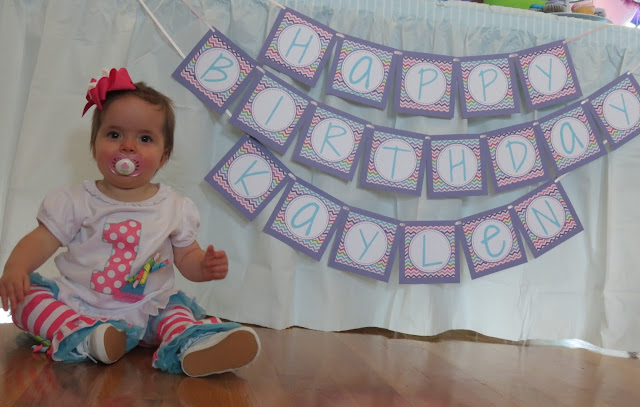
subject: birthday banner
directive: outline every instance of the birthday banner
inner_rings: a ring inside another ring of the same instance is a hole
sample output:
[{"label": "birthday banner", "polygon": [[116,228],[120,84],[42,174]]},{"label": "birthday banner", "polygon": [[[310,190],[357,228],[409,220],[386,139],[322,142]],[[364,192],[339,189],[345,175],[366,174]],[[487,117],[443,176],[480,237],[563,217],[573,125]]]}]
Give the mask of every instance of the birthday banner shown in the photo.
[{"label": "birthday banner", "polygon": [[211,185],[248,219],[253,220],[276,195],[278,191],[286,185],[290,179],[286,176],[291,173],[271,152],[250,138],[246,136],[239,140],[204,179]]},{"label": "birthday banner", "polygon": [[453,117],[456,87],[459,91],[463,118],[509,114],[519,112],[520,101],[518,85],[525,89],[525,103],[532,110],[580,97],[581,92],[567,45],[562,40],[511,54],[457,58],[418,52],[407,52],[338,33],[322,24],[290,9],[282,8],[260,52],[259,60],[279,71],[309,86],[315,85],[332,47],[336,43],[333,59],[326,88],[327,93],[381,109],[386,107],[392,83],[390,79],[396,76],[394,104],[396,112],[439,117]]},{"label": "birthday banner", "polygon": [[[243,215],[252,221],[281,190],[285,190],[263,231],[318,261],[323,257],[331,239],[335,240],[328,256],[331,267],[387,282],[396,253],[400,258],[400,283],[455,283],[460,281],[459,252],[464,252],[473,279],[527,262],[523,240],[535,258],[583,230],[582,226],[561,184],[553,179],[608,153],[605,144],[615,149],[640,134],[640,86],[631,73],[624,74],[585,99],[569,105],[538,120],[480,134],[431,135],[378,126],[317,101],[264,69],[219,32],[207,32],[172,75],[215,111],[230,113],[232,124],[247,133],[204,178]],[[260,60],[310,87],[316,83],[334,43],[336,48],[325,92],[382,109],[390,96],[389,78],[396,78],[395,108],[403,113],[452,118],[456,93],[460,99],[462,118],[514,113],[520,110],[519,79],[527,108],[534,109],[572,100],[582,95],[566,44],[563,40],[511,54],[470,57],[454,57],[404,52],[344,35],[287,8],[281,12],[261,53]],[[282,155],[295,144],[291,159],[350,182],[360,164],[359,186],[419,196],[426,177],[428,198],[445,198],[487,194],[490,178],[496,193],[541,182],[543,186],[505,206],[457,220],[441,222],[397,220],[353,207],[298,178],[266,147]],[[226,110],[237,101],[233,114]]]}]

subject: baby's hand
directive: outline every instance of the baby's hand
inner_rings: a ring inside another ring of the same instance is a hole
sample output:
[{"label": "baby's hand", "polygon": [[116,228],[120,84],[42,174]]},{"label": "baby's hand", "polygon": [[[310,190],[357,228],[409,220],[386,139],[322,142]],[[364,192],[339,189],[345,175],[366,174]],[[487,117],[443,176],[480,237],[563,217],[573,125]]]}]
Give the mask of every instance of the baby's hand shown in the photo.
[{"label": "baby's hand", "polygon": [[13,314],[17,306],[22,303],[30,288],[30,283],[29,276],[30,275],[5,269],[4,273],[0,279],[0,298],[2,303],[2,307],[6,312],[10,307]]},{"label": "baby's hand", "polygon": [[215,251],[213,245],[209,245],[205,253],[202,263],[202,273],[204,281],[216,280],[225,278],[228,272],[228,259],[225,251]]}]

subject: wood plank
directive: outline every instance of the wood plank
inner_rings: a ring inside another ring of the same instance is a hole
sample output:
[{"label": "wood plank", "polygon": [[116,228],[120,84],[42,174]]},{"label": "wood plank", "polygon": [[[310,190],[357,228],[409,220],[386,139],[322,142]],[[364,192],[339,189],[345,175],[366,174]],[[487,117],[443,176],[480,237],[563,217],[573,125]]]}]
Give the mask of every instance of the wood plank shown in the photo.
[{"label": "wood plank", "polygon": [[324,332],[295,328],[280,331],[256,327],[262,342],[262,353],[253,365],[235,372],[204,378],[197,378],[165,373],[151,367],[153,349],[137,348],[113,365],[96,365],[91,362],[70,364],[49,361],[43,354],[33,354],[29,346],[34,342],[11,324],[0,324],[0,406],[157,406],[162,407],[181,406],[356,406],[502,407],[577,406],[626,407],[640,405],[640,360],[605,356],[585,350],[554,347],[518,346],[502,343],[490,343],[490,339],[477,337],[481,342],[473,341],[475,335],[467,335],[465,341],[453,340],[432,341],[373,329],[342,333]]}]

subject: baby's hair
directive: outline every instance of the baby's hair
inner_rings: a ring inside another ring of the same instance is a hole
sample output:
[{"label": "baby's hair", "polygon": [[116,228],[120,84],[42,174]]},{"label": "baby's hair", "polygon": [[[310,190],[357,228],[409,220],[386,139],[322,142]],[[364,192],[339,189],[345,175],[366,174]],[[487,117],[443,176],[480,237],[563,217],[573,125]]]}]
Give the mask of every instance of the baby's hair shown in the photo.
[{"label": "baby's hair", "polygon": [[175,117],[172,100],[160,92],[142,82],[138,82],[134,84],[136,88],[135,90],[121,90],[108,92],[106,98],[102,103],[103,109],[100,110],[96,108],[93,113],[92,120],[90,147],[91,151],[94,152],[97,134],[102,122],[102,116],[104,112],[112,102],[124,96],[129,95],[135,96],[151,104],[159,107],[163,112],[165,117],[164,126],[164,132],[165,150],[168,160],[173,149],[174,139]]}]

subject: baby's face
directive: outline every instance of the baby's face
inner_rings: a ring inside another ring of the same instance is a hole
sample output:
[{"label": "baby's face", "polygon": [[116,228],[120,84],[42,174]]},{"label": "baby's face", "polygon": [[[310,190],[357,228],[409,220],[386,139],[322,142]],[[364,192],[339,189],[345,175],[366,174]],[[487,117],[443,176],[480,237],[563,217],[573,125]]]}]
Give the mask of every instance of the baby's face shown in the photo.
[{"label": "baby's face", "polygon": [[165,140],[163,131],[165,118],[163,111],[158,107],[132,95],[128,95],[120,98],[110,103],[103,113],[101,126],[98,131],[93,154],[105,182],[116,188],[125,189],[147,187],[156,171],[162,167],[166,161]]}]

